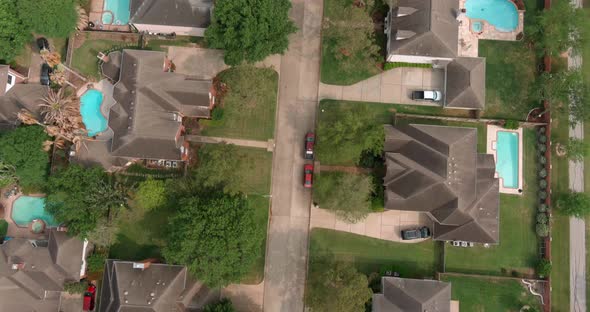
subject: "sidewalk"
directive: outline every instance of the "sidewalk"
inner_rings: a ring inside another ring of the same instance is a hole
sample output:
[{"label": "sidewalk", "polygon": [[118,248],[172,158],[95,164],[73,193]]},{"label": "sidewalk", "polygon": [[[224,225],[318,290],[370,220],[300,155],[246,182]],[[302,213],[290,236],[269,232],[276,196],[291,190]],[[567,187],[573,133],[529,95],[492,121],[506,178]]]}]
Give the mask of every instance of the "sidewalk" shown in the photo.
[{"label": "sidewalk", "polygon": [[258,148],[265,149],[270,152],[272,152],[274,148],[274,140],[271,139],[267,141],[246,140],[242,139],[234,139],[228,138],[214,137],[194,135],[185,135],[186,139],[191,142],[200,143],[209,143],[216,144],[223,143],[232,144],[240,146]]}]

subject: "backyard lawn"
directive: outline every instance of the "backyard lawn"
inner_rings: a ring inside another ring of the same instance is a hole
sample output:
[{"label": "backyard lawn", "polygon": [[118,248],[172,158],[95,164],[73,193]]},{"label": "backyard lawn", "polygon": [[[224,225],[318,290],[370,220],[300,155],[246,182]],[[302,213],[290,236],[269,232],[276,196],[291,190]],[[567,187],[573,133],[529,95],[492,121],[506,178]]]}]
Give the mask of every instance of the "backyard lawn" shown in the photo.
[{"label": "backyard lawn", "polygon": [[71,66],[83,75],[89,78],[92,78],[98,81],[101,78],[99,73],[97,53],[103,52],[115,47],[131,46],[137,48],[137,43],[102,39],[93,39],[91,40],[87,40],[78,48],[73,52],[72,57]]},{"label": "backyard lawn", "polygon": [[146,40],[145,49],[168,52],[168,46],[195,46],[197,45],[202,47],[204,43],[204,37],[180,36],[176,36],[176,38],[171,40],[163,39],[150,39]]},{"label": "backyard lawn", "polygon": [[[379,272],[384,268],[391,269],[400,273],[401,277],[416,278],[434,277],[437,253],[435,251],[435,243],[431,240],[425,242],[413,244],[391,242],[349,233],[325,229],[312,229],[310,240],[310,264],[316,263],[315,259],[333,256],[336,261],[351,261],[359,271],[368,275],[373,272]],[[314,270],[310,267],[310,272]]]},{"label": "backyard lawn", "polygon": [[251,66],[240,66],[231,68],[219,74],[219,78],[226,84],[228,89],[221,102],[213,111],[213,116],[211,120],[199,120],[199,124],[203,127],[200,134],[208,136],[258,140],[267,140],[274,137],[274,128],[277,100],[278,74],[271,68],[255,68]]},{"label": "backyard lawn", "polygon": [[451,283],[452,300],[458,300],[460,305],[459,310],[464,311],[493,312],[499,311],[508,312],[518,312],[525,305],[535,307],[540,311],[541,307],[538,297],[533,296],[523,285],[516,280],[479,277],[454,276],[448,275],[442,275],[441,280]]},{"label": "backyard lawn", "polygon": [[446,245],[446,272],[456,272],[495,275],[510,275],[513,270],[521,273],[534,274],[534,268],[538,261],[537,238],[534,230],[538,188],[536,175],[538,167],[536,157],[536,134],[534,130],[525,129],[523,146],[524,150],[524,190],[522,196],[514,195],[500,194],[500,244],[487,248],[480,246],[469,248],[463,248]]}]

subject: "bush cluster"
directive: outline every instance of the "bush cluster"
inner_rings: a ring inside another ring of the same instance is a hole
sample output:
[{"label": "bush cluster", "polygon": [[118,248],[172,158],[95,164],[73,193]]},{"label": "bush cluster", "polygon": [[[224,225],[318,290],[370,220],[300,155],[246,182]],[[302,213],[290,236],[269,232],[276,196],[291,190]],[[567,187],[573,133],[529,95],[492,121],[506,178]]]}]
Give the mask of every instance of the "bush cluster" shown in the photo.
[{"label": "bush cluster", "polygon": [[547,151],[547,144],[546,128],[541,126],[538,130],[538,143],[537,145],[539,154],[538,157],[538,162],[540,166],[538,173],[538,179],[539,191],[538,193],[539,205],[537,209],[536,222],[536,232],[539,237],[546,237],[549,233],[549,221],[548,207],[546,203],[546,200],[548,196],[549,186],[546,179],[548,175],[547,166],[547,160],[544,153]]}]

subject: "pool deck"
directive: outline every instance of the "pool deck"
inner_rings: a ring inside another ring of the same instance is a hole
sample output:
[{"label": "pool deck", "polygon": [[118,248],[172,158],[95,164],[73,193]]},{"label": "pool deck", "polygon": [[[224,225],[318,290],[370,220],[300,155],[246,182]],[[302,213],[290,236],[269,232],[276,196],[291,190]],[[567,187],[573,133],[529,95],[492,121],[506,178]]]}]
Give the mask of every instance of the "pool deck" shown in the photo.
[{"label": "pool deck", "polygon": [[[516,41],[519,34],[524,32],[524,10],[518,10],[518,26],[514,31],[508,32],[503,32],[498,30],[492,25],[485,20],[475,19],[471,19],[465,14],[461,14],[456,18],[459,22],[459,35],[458,50],[460,56],[469,57],[478,57],[478,44],[480,39],[491,40],[512,41]],[[471,26],[473,22],[481,22],[483,26],[482,31],[478,33],[472,31]],[[464,9],[467,0],[460,0],[460,9]]]},{"label": "pool deck", "polygon": [[517,195],[522,195],[522,193],[517,190],[523,190],[523,152],[524,154],[523,145],[523,132],[521,127],[515,130],[507,129],[498,126],[492,125],[487,125],[487,135],[486,150],[488,154],[493,154],[495,162],[496,160],[496,150],[494,147],[497,140],[497,131],[512,132],[517,133],[519,138],[518,141],[518,188],[508,188],[503,186],[503,182],[501,177],[499,177],[496,171],[496,177],[500,179],[499,188],[500,193],[510,194]]},{"label": "pool deck", "polygon": [[[45,232],[37,234],[31,232],[28,227],[21,227],[16,224],[12,218],[12,207],[15,200],[25,194],[19,193],[7,198],[3,195],[10,187],[1,190],[0,197],[1,195],[0,202],[4,208],[4,218],[8,225],[7,236],[18,238],[39,239],[44,239],[48,237],[48,236]],[[38,197],[45,196],[42,194],[30,194],[27,196],[33,196]]]}]

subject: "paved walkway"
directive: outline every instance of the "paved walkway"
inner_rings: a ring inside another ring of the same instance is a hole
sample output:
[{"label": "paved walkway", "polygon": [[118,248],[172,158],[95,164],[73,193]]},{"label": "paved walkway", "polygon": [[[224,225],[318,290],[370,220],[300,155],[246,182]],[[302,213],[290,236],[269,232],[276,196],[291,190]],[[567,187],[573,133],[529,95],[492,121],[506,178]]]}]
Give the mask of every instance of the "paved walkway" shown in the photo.
[{"label": "paved walkway", "polygon": [[310,228],[323,228],[351,233],[395,242],[414,243],[423,241],[423,239],[407,241],[401,240],[401,230],[417,228],[423,226],[427,226],[432,229],[433,224],[429,217],[425,214],[417,212],[390,210],[379,213],[371,213],[363,220],[356,223],[349,223],[339,220],[334,213],[325,209],[311,208]]},{"label": "paved walkway", "polygon": [[320,38],[323,4],[323,0],[293,0],[290,15],[299,29],[297,33],[291,35],[289,49],[281,58],[279,76],[279,103],[277,111],[275,140],[276,144],[273,163],[271,216],[267,237],[267,246],[264,285],[264,311],[275,312],[304,311],[304,295],[307,267],[309,228],[309,211],[311,203],[311,192],[302,186],[303,174],[303,140],[306,132],[314,129],[318,99],[320,52]]},{"label": "paved walkway", "polygon": [[380,74],[349,86],[330,85],[321,83],[319,94],[320,99],[329,99],[355,101],[376,102],[392,104],[394,103],[401,104],[424,105],[432,106],[433,102],[420,102],[411,100],[411,92],[415,90],[438,90],[443,91],[444,85],[444,71],[440,69],[416,68],[407,68],[396,68],[385,71]]},{"label": "paved walkway", "polygon": [[274,141],[271,139],[267,141],[248,140],[242,139],[234,139],[230,138],[214,137],[194,135],[186,135],[185,137],[188,141],[192,142],[201,143],[211,143],[215,144],[222,143],[232,144],[240,146],[258,148],[262,148],[272,152],[274,148]]}]

